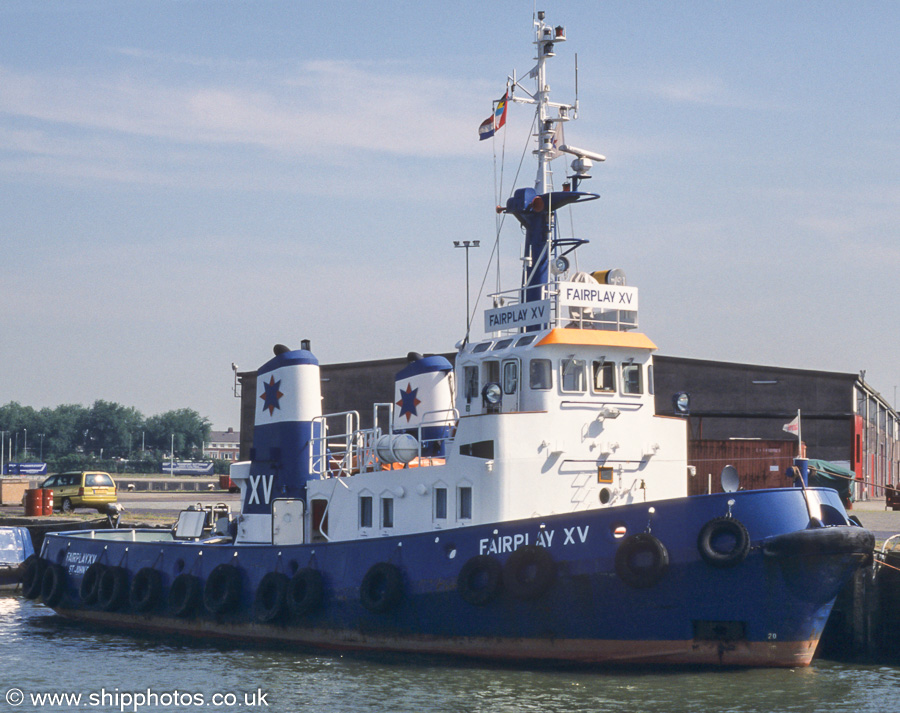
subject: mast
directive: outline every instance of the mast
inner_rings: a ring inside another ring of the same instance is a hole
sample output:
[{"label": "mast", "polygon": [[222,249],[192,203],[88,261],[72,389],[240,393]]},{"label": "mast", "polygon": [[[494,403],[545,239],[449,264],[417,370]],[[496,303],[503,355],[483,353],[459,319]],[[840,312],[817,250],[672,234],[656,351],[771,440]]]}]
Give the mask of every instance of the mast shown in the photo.
[{"label": "mast", "polygon": [[[552,27],[544,22],[545,15],[544,11],[539,11],[535,25],[535,57],[537,64],[528,75],[536,78],[536,89],[533,101],[537,104],[537,128],[538,148],[536,152],[538,159],[538,169],[534,187],[538,194],[543,194],[552,187],[550,161],[559,154],[559,148],[552,145],[557,126],[569,119],[569,113],[575,110],[573,105],[555,104],[550,102],[550,87],[547,79],[546,60],[555,56],[555,43],[566,41],[565,30],[562,26]],[[550,116],[552,107],[560,110],[557,117]]]},{"label": "mast", "polygon": [[[548,59],[555,56],[555,44],[566,41],[565,29],[561,26],[553,27],[545,22],[545,13],[540,10],[534,23],[535,35],[534,43],[536,64],[527,75],[536,79],[535,93],[531,94],[514,79],[510,101],[535,105],[537,148],[534,152],[538,162],[534,188],[517,189],[507,203],[505,211],[515,216],[525,229],[525,244],[523,255],[522,302],[534,302],[547,298],[546,287],[550,281],[550,263],[560,256],[559,248],[563,245],[567,246],[565,253],[584,242],[572,239],[560,241],[556,235],[555,210],[577,201],[598,198],[596,194],[577,192],[578,181],[588,177],[587,172],[592,164],[590,159],[603,160],[603,156],[561,145],[562,124],[576,117],[577,105],[563,104],[550,101],[550,87],[547,79],[546,64]],[[573,180],[573,190],[553,191],[551,161],[563,152],[572,153],[578,157],[572,166],[576,174]],[[517,87],[525,96],[515,95]]]}]

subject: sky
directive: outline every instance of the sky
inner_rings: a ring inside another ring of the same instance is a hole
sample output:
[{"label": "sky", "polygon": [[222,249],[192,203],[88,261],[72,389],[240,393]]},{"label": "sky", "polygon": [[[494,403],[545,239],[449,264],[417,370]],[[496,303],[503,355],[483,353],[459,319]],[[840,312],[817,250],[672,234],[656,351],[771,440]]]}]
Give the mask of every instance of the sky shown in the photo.
[{"label": "sky", "polygon": [[[478,292],[517,286],[521,232],[511,219],[499,226],[500,267],[490,260],[499,228],[495,206],[535,178],[527,141],[532,110],[513,104],[495,141],[478,141],[477,130],[514,71],[520,79],[533,67],[532,1],[437,2],[158,0],[1,0],[0,5],[0,405],[13,401],[38,408],[103,399],[135,407],[146,416],[193,407],[219,430],[240,425],[231,364],[250,371],[268,361],[277,342],[296,348],[306,338],[322,364],[451,351],[465,332],[466,257],[453,240],[481,240],[469,254],[476,339],[487,302]],[[602,197],[563,216],[565,231],[591,242],[579,250],[580,269],[621,268],[640,291],[640,325],[665,355],[852,373],[865,370],[865,380],[893,403],[900,378],[900,90],[900,4],[892,2],[549,0],[537,6],[568,34],[548,68],[553,100],[573,102],[577,52],[579,119],[566,125],[566,142],[606,155],[586,187]],[[560,183],[566,160],[556,159],[553,174]]]}]

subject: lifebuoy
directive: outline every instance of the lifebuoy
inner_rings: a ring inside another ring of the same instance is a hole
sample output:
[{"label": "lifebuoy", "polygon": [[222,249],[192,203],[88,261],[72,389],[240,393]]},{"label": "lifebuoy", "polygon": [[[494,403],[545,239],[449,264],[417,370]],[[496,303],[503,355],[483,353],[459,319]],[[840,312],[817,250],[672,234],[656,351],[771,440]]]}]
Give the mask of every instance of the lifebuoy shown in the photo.
[{"label": "lifebuoy", "polygon": [[615,558],[615,569],[618,576],[628,585],[637,588],[648,588],[656,584],[663,576],[668,569],[669,559],[667,550],[661,541],[650,533],[638,533],[625,539],[618,548]]},{"label": "lifebuoy", "polygon": [[469,559],[462,567],[457,578],[457,588],[464,601],[476,606],[484,606],[494,599],[500,592],[503,579],[503,571],[499,561],[489,555],[476,555]]},{"label": "lifebuoy", "polygon": [[253,615],[255,620],[261,623],[270,623],[280,618],[286,609],[289,580],[285,574],[276,572],[269,572],[262,579],[256,591],[253,606]]},{"label": "lifebuoy", "polygon": [[95,562],[88,567],[83,576],[79,591],[80,597],[85,604],[92,605],[96,603],[99,591],[100,580],[104,571],[106,570],[106,566],[99,562]]},{"label": "lifebuoy", "polygon": [[61,600],[65,592],[66,570],[61,566],[57,564],[48,564],[45,569],[41,581],[41,597],[44,603],[50,607],[55,607]]},{"label": "lifebuoy", "polygon": [[707,522],[699,532],[697,546],[701,556],[709,565],[719,568],[729,568],[735,566],[745,559],[750,550],[750,537],[746,528],[738,519],[724,516],[715,518]]},{"label": "lifebuoy", "polygon": [[37,599],[41,594],[43,576],[47,565],[46,561],[35,555],[30,555],[26,560],[24,564],[24,570],[22,578],[22,594],[28,599]]},{"label": "lifebuoy", "polygon": [[324,582],[321,572],[312,568],[305,568],[296,572],[289,582],[286,595],[288,606],[292,615],[296,617],[303,617],[312,612],[320,606],[324,597]]},{"label": "lifebuoy", "polygon": [[380,562],[372,566],[365,575],[360,586],[360,600],[364,607],[374,613],[384,613],[398,605],[403,595],[403,584],[402,573],[395,565],[385,562]]},{"label": "lifebuoy", "polygon": [[209,612],[217,615],[227,613],[239,604],[241,592],[241,574],[239,569],[233,565],[221,564],[213,569],[206,581],[203,591],[203,604]]},{"label": "lifebuoy", "polygon": [[186,573],[182,573],[175,577],[169,590],[167,604],[169,613],[176,617],[185,617],[193,614],[200,602],[203,590],[200,580],[196,576]]},{"label": "lifebuoy", "polygon": [[131,583],[129,594],[129,601],[133,610],[141,613],[150,611],[158,607],[162,594],[162,577],[159,571],[149,567],[145,567],[138,571]]},{"label": "lifebuoy", "polygon": [[127,603],[129,594],[129,582],[127,569],[111,566],[104,569],[100,578],[97,593],[97,603],[104,611],[113,611],[121,608]]},{"label": "lifebuoy", "polygon": [[503,585],[514,597],[522,599],[533,599],[543,595],[556,579],[557,569],[556,564],[549,552],[545,547],[533,545],[526,545],[515,550],[508,559],[503,569]]}]

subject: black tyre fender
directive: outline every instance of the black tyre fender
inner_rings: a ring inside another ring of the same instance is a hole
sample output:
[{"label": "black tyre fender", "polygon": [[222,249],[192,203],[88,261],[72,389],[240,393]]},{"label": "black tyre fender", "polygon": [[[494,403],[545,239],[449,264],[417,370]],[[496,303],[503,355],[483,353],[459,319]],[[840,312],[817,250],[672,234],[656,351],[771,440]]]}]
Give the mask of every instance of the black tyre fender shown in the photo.
[{"label": "black tyre fender", "polygon": [[206,609],[214,615],[226,614],[235,609],[240,602],[241,592],[241,572],[236,566],[225,564],[221,564],[214,568],[207,579],[203,589],[203,602]]},{"label": "black tyre fender", "polygon": [[287,603],[292,615],[296,617],[304,617],[320,607],[324,599],[324,581],[321,572],[312,568],[303,568],[296,572],[288,584],[286,595]]},{"label": "black tyre fender", "polygon": [[372,566],[365,575],[361,583],[359,592],[362,605],[372,613],[384,613],[396,607],[403,598],[403,578],[400,569],[395,565],[385,562],[380,562]]},{"label": "black tyre fender", "polygon": [[25,560],[22,581],[22,594],[28,599],[37,599],[41,594],[43,576],[47,566],[47,562],[36,555],[31,555]]},{"label": "black tyre fender", "polygon": [[88,567],[83,576],[79,590],[79,595],[83,602],[88,605],[92,605],[96,603],[98,597],[100,581],[105,570],[106,566],[99,562],[95,562]]},{"label": "black tyre fender", "polygon": [[55,564],[48,564],[45,569],[41,581],[41,597],[44,603],[50,607],[55,607],[61,600],[65,592],[67,572],[61,565]]},{"label": "black tyre fender", "polygon": [[201,582],[196,576],[181,572],[173,581],[168,593],[167,606],[169,613],[177,617],[187,617],[194,613],[201,601],[203,589]]},{"label": "black tyre fender", "polygon": [[650,588],[660,581],[668,569],[669,561],[668,551],[660,540],[649,533],[638,533],[625,539],[620,545],[616,552],[615,559],[615,570],[620,579],[628,585],[637,588]]},{"label": "black tyre fender", "polygon": [[162,600],[162,576],[160,572],[150,567],[146,567],[139,570],[133,579],[129,591],[129,604],[134,611],[142,613],[151,611],[157,608]]},{"label": "black tyre fender", "polygon": [[463,600],[475,606],[483,606],[495,599],[502,589],[503,579],[503,569],[498,560],[490,555],[477,555],[470,558],[462,567],[457,578],[457,589]]},{"label": "black tyre fender", "polygon": [[129,580],[128,571],[121,567],[110,566],[105,568],[99,581],[96,601],[99,607],[106,611],[114,611],[120,609],[128,602],[129,592]]},{"label": "black tyre fender", "polygon": [[[750,549],[750,536],[745,526],[738,519],[723,516],[715,518],[707,522],[699,532],[697,546],[701,556],[709,565],[719,568],[728,568],[736,566],[746,558]],[[730,547],[722,549],[723,540]]]},{"label": "black tyre fender", "polygon": [[511,554],[503,568],[503,583],[506,590],[515,597],[521,599],[534,599],[544,594],[555,581],[557,574],[556,564],[548,550],[543,546],[527,545],[517,549]]},{"label": "black tyre fender", "polygon": [[269,572],[262,578],[255,594],[253,606],[253,616],[256,621],[262,623],[270,623],[275,621],[283,615],[287,608],[287,591],[290,579],[284,574],[276,572]]}]

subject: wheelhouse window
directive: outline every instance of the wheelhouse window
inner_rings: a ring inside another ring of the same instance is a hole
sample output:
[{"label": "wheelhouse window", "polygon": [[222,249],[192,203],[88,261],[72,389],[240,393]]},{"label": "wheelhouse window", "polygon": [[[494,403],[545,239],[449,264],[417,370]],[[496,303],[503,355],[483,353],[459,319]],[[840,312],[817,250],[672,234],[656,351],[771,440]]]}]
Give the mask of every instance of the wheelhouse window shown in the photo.
[{"label": "wheelhouse window", "polygon": [[458,520],[468,520],[472,519],[472,490],[471,486],[462,486],[458,488]]},{"label": "wheelhouse window", "polygon": [[529,365],[529,382],[531,390],[547,390],[552,388],[552,371],[550,359],[531,359]]},{"label": "wheelhouse window", "polygon": [[504,363],[503,368],[503,393],[508,395],[516,393],[518,386],[518,363],[515,361],[509,361]]},{"label": "wheelhouse window", "polygon": [[434,516],[435,520],[443,520],[447,519],[448,492],[446,487],[436,487],[434,490]]},{"label": "wheelhouse window", "polygon": [[585,390],[585,360],[567,358],[560,361],[561,381],[561,387],[563,392],[576,392],[583,393]]},{"label": "wheelhouse window", "polygon": [[373,498],[370,496],[360,496],[359,501],[359,524],[360,528],[371,528],[373,525]]},{"label": "wheelhouse window", "polygon": [[391,497],[381,497],[381,524],[382,528],[392,528],[394,525],[394,499]]},{"label": "wheelhouse window", "polygon": [[642,372],[642,368],[640,364],[628,363],[624,363],[622,367],[623,394],[639,395],[643,393]]},{"label": "wheelhouse window", "polygon": [[478,366],[464,366],[464,396],[467,401],[470,401],[478,398],[479,394]]},{"label": "wheelhouse window", "polygon": [[484,379],[485,383],[499,383],[500,379],[500,362],[492,360],[484,362]]},{"label": "wheelhouse window", "polygon": [[612,393],[616,391],[615,376],[615,363],[604,359],[592,361],[592,384],[594,392],[607,393]]}]

